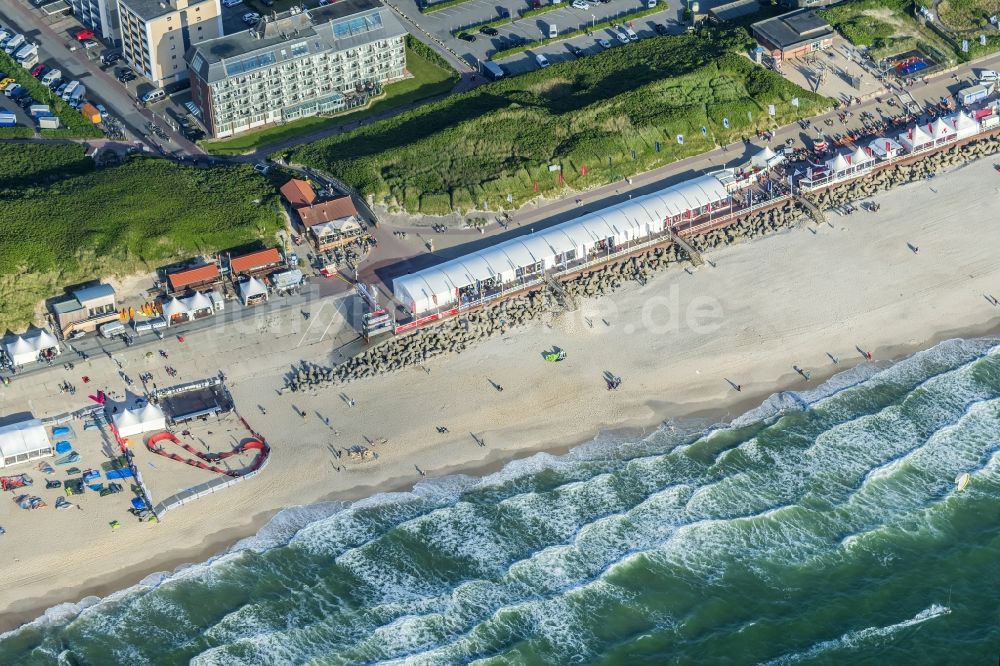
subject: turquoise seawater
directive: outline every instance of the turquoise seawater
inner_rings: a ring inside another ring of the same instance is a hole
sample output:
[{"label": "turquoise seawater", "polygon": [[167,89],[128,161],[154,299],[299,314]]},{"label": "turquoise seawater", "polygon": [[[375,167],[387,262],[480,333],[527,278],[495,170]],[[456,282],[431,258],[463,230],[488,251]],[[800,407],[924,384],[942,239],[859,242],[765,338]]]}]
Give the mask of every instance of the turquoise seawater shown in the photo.
[{"label": "turquoise seawater", "polygon": [[[329,504],[286,510],[254,537],[212,561],[154,577],[102,600],[57,607],[29,625],[0,637],[0,664],[574,664],[995,664],[1000,650],[1000,357],[995,339],[949,341],[889,367],[863,366],[844,373],[813,392],[781,393],[733,423],[705,430],[672,423],[637,441],[603,437],[564,456],[535,455],[484,478],[454,477],[421,483],[412,492],[381,495],[347,505]],[[973,477],[965,492],[956,492],[955,478],[966,471]]]}]

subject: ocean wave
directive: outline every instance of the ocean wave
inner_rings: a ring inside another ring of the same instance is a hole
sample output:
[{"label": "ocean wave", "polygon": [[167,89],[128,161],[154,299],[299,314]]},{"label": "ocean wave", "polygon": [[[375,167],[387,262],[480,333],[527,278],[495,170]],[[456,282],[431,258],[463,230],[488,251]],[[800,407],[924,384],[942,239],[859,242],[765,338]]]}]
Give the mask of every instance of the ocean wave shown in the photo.
[{"label": "ocean wave", "polygon": [[911,618],[891,625],[868,627],[846,633],[838,638],[817,643],[805,651],[782,656],[767,662],[762,666],[787,666],[820,656],[828,656],[832,652],[855,649],[889,638],[903,630],[951,613],[951,609],[942,605],[934,604],[921,611]]}]

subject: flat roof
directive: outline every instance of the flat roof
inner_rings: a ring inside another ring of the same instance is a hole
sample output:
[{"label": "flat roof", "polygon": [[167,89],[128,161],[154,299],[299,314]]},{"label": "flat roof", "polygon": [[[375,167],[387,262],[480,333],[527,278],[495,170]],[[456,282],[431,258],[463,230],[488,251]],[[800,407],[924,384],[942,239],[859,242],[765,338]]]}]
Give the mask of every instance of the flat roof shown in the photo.
[{"label": "flat roof", "polygon": [[211,83],[261,68],[319,53],[343,51],[390,38],[405,35],[407,30],[379,0],[342,0],[333,4],[293,14],[286,12],[273,19],[263,18],[255,27],[202,42],[189,48],[184,57],[190,69],[201,79]]},{"label": "flat roof", "polygon": [[151,20],[178,11],[185,11],[189,8],[192,9],[200,5],[212,5],[217,0],[189,0],[187,7],[182,10],[178,8],[176,0],[121,0],[121,4],[125,5],[130,10],[145,20]]},{"label": "flat roof", "polygon": [[752,24],[752,29],[761,37],[776,47],[782,49],[788,48],[804,42],[811,41],[832,35],[833,31],[832,27],[812,9],[800,9],[782,15]]},{"label": "flat roof", "polygon": [[105,284],[100,284],[75,290],[74,295],[79,302],[83,303],[87,301],[115,296],[114,288],[109,285]]}]

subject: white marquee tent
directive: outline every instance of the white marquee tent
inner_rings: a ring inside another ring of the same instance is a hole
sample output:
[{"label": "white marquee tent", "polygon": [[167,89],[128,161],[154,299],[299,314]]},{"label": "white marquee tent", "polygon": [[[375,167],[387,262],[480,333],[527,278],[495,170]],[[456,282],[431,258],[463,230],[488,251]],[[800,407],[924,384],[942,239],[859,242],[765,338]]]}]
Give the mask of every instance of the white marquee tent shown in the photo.
[{"label": "white marquee tent", "polygon": [[393,280],[394,297],[412,312],[418,314],[457,303],[459,290],[488,280],[501,283],[514,283],[523,273],[531,274],[587,257],[593,251],[663,232],[667,222],[674,223],[697,216],[728,200],[730,196],[725,185],[715,176],[706,175],[539,231],[500,243],[438,265]]},{"label": "white marquee tent", "polygon": [[934,141],[933,138],[918,125],[911,128],[905,133],[899,135],[900,142],[908,151],[912,152],[932,145]]},{"label": "white marquee tent", "polygon": [[904,149],[901,145],[893,139],[887,137],[885,138],[879,138],[872,140],[869,144],[869,149],[880,159],[886,159],[895,157]]},{"label": "white marquee tent", "polygon": [[778,165],[784,161],[784,157],[774,152],[769,146],[765,146],[763,150],[751,157],[750,163],[753,166],[761,168],[769,168]]},{"label": "white marquee tent", "polygon": [[39,360],[42,351],[53,348],[57,354],[61,352],[58,340],[48,331],[44,329],[38,329],[4,341],[4,348],[11,361],[16,365],[21,365]]},{"label": "white marquee tent", "polygon": [[252,277],[247,280],[240,282],[238,286],[243,304],[247,305],[253,298],[267,295],[267,288],[261,281]]},{"label": "white marquee tent", "polygon": [[979,132],[979,123],[961,110],[959,113],[951,117],[951,121],[956,130],[957,138],[961,139],[970,136]]},{"label": "white marquee tent", "polygon": [[5,467],[51,455],[53,451],[51,443],[40,420],[36,419],[28,420],[0,427],[0,468]]},{"label": "white marquee tent", "polygon": [[166,420],[164,412],[158,406],[148,403],[143,408],[125,409],[114,415],[113,420],[120,436],[126,437],[154,430],[164,430],[166,426]]}]

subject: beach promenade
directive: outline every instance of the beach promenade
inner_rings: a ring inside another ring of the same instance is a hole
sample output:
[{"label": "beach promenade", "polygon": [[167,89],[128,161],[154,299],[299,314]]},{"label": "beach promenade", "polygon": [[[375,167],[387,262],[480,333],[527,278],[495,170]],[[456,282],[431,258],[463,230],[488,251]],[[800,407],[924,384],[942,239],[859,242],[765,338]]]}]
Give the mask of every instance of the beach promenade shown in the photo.
[{"label": "beach promenade", "polygon": [[[279,393],[289,367],[302,360],[325,364],[342,360],[330,353],[355,335],[333,308],[304,319],[295,308],[192,333],[183,343],[169,337],[163,344],[182,381],[225,372],[238,408],[274,447],[266,471],[254,479],[170,512],[160,525],[128,522],[112,532],[95,502],[81,499],[82,511],[21,511],[11,502],[0,509],[6,558],[0,564],[0,627],[6,629],[33,618],[48,607],[118,590],[154,572],[205,559],[254,532],[281,508],[323,500],[360,497],[383,490],[408,488],[423,477],[490,469],[516,457],[543,450],[558,452],[614,427],[649,430],[667,419],[697,418],[707,425],[740,413],[775,391],[810,388],[829,375],[865,361],[860,350],[870,351],[878,364],[925,347],[941,338],[989,333],[1000,321],[1000,310],[983,295],[1000,295],[1000,272],[992,249],[999,244],[1000,180],[990,159],[876,196],[881,212],[828,217],[831,225],[789,230],[769,238],[708,252],[711,263],[691,272],[674,268],[643,285],[628,285],[611,297],[582,301],[579,311],[555,315],[479,344],[461,355],[439,357],[420,367],[315,393]],[[17,390],[0,393],[4,413],[29,409],[39,417],[85,406],[84,391],[71,398],[57,392],[64,371],[55,369],[17,383]],[[123,391],[113,360],[99,355],[75,366],[74,375],[87,374],[97,387]],[[145,348],[114,352],[128,373],[148,369]],[[373,442],[378,460],[346,462],[342,450]],[[545,363],[541,352],[556,345],[569,354],[562,363]],[[623,378],[618,391],[608,391],[602,376],[607,371]]]}]

